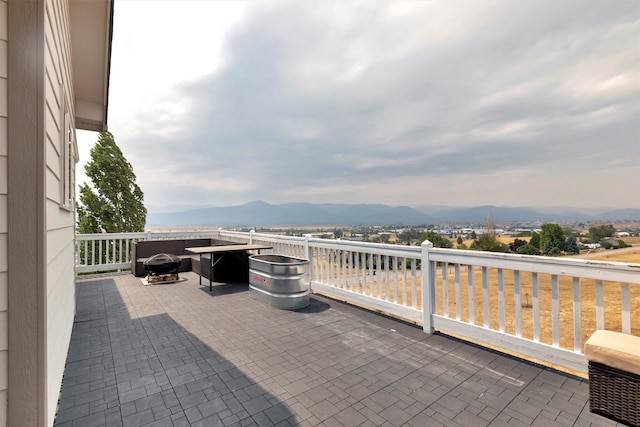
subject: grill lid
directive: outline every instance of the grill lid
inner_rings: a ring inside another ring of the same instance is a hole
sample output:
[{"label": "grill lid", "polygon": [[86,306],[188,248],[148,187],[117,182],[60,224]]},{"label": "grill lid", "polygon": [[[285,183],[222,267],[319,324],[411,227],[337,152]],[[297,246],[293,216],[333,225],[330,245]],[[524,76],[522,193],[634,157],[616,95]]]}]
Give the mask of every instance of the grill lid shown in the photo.
[{"label": "grill lid", "polygon": [[163,253],[159,253],[150,257],[142,263],[145,270],[158,274],[165,274],[174,270],[176,270],[181,263],[181,259],[177,256],[170,254]]}]

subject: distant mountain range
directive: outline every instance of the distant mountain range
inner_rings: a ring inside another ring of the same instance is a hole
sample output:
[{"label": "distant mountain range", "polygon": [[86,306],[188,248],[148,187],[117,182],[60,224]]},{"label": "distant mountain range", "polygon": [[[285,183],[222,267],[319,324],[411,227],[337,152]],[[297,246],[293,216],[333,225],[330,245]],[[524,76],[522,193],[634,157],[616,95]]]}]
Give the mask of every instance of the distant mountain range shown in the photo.
[{"label": "distant mountain range", "polygon": [[491,214],[495,223],[559,222],[640,220],[640,209],[615,209],[601,208],[579,209],[562,207],[548,208],[483,206],[460,208],[441,206],[425,206],[413,208],[406,206],[390,206],[378,204],[328,204],[290,203],[274,205],[261,201],[255,201],[237,206],[200,208],[181,211],[161,212],[150,209],[147,219],[147,226],[253,226],[368,225],[411,225],[449,223],[470,224],[482,224]]}]

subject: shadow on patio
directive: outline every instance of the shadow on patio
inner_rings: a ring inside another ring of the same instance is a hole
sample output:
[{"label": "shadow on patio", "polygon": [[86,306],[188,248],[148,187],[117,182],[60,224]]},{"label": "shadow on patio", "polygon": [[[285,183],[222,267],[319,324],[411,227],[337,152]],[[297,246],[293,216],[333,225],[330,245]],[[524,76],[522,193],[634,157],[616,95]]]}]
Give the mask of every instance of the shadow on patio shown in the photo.
[{"label": "shadow on patio", "polygon": [[56,426],[84,426],[279,425],[325,426],[530,425],[616,425],[588,411],[588,382],[441,335],[425,335],[420,328],[319,296],[313,296],[310,308],[296,311],[277,310],[250,299],[246,285],[220,285],[209,294],[208,285],[199,287],[197,275],[185,272],[183,283],[147,286],[131,275],[77,281],[78,306],[56,421]]}]

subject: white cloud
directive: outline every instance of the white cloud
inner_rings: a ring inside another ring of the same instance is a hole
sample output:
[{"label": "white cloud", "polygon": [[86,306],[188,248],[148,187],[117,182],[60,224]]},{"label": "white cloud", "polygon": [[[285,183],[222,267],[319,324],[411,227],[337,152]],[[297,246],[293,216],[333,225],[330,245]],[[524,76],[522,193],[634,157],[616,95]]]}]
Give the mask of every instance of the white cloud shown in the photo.
[{"label": "white cloud", "polygon": [[119,145],[135,169],[149,205],[159,205],[171,200],[184,205],[228,205],[262,199],[275,203],[298,201],[315,202],[382,203],[412,205],[438,204],[557,205],[640,207],[640,197],[632,188],[640,173],[640,55],[636,41],[640,35],[640,12],[633,1],[605,4],[598,2],[476,2],[447,4],[439,2],[152,2],[117,1],[116,8],[109,123]]}]

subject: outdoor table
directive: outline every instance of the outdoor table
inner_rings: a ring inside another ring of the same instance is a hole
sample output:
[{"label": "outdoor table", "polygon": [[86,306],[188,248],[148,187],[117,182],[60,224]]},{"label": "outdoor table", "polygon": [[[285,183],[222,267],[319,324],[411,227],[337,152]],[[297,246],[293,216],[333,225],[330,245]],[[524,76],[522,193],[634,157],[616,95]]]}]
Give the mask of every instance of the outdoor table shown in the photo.
[{"label": "outdoor table", "polygon": [[[273,249],[269,246],[256,244],[239,244],[237,245],[221,245],[213,246],[193,247],[185,248],[186,251],[200,255],[200,261],[201,269],[203,268],[202,259],[203,254],[210,254],[210,274],[209,278],[210,286],[210,291],[212,291],[212,287],[213,271],[216,264],[226,256],[230,254],[241,258],[246,265],[246,260],[243,255],[252,250],[257,250],[259,254],[261,249]],[[202,285],[202,273],[199,276],[199,284]],[[214,254],[218,254],[220,255],[214,262]],[[247,266],[247,272],[248,270],[248,264]]]}]

